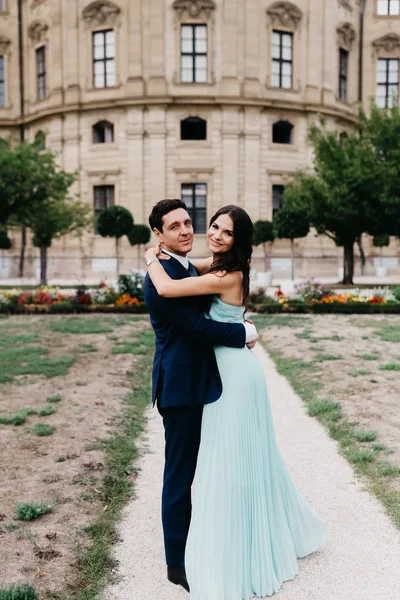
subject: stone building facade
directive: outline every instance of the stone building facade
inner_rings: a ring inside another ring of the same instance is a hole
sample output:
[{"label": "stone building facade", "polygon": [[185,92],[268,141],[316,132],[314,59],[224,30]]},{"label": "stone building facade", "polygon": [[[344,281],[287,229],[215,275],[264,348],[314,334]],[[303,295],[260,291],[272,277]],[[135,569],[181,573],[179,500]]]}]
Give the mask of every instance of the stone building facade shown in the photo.
[{"label": "stone building facade", "polygon": [[[351,130],[357,122],[357,106],[360,98],[367,104],[376,95],[380,103],[389,103],[398,91],[400,48],[400,0],[367,0],[360,5],[359,0],[297,0],[293,2],[263,0],[0,0],[0,136],[19,140],[22,124],[27,141],[42,135],[45,146],[57,152],[62,168],[80,173],[73,191],[97,211],[113,203],[128,207],[137,223],[146,223],[153,203],[165,197],[184,197],[195,222],[196,236],[193,256],[206,254],[206,223],[216,209],[230,202],[244,207],[253,219],[271,219],[279,208],[282,189],[297,169],[312,167],[312,156],[307,140],[307,123],[323,114],[329,127],[341,131]],[[92,232],[80,240],[68,238],[55,242],[49,253],[49,277],[97,280],[114,274],[114,242]],[[336,274],[342,253],[326,238],[313,235],[296,242],[297,274]],[[272,247],[272,268],[279,276],[290,272],[289,243],[280,239]],[[13,249],[0,258],[0,277],[16,277],[19,235],[15,232]],[[137,253],[124,238],[122,245],[122,270],[137,266]],[[29,245],[26,274],[33,275],[38,267],[37,250]],[[397,249],[393,242],[387,253],[395,257]],[[258,251],[253,265],[262,269]],[[23,77],[19,70],[23,58]]]}]

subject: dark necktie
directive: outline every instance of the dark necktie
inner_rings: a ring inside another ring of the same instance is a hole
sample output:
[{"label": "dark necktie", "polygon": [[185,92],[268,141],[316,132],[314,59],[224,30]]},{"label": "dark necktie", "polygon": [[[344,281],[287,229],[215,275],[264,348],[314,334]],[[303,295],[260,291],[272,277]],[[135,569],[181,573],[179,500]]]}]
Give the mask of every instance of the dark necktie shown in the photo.
[{"label": "dark necktie", "polygon": [[194,266],[189,262],[188,272],[191,277],[197,277],[198,275],[196,270]]}]

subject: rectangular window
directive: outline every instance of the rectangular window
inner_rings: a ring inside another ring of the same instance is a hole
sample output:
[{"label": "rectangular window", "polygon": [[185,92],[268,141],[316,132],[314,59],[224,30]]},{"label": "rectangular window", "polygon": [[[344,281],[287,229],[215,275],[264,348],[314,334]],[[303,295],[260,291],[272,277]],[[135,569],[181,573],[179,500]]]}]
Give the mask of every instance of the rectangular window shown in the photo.
[{"label": "rectangular window", "polygon": [[193,223],[194,232],[198,234],[206,233],[207,227],[206,217],[207,195],[207,184],[182,184],[181,189],[181,193],[182,201],[186,204],[188,211]]},{"label": "rectangular window", "polygon": [[0,56],[0,107],[4,107],[5,105],[5,82],[4,61],[4,56]]},{"label": "rectangular window", "polygon": [[349,55],[348,51],[344,50],[345,49],[340,48],[339,63],[339,96],[340,100],[347,101],[347,88],[348,66],[348,59]]},{"label": "rectangular window", "polygon": [[284,192],[285,186],[281,185],[273,185],[272,188],[272,199],[273,217],[274,219],[275,214],[279,211],[282,206],[282,196]]},{"label": "rectangular window", "polygon": [[111,87],[116,84],[115,67],[115,37],[114,30],[106,30],[93,33],[93,84],[95,88],[102,88]]},{"label": "rectangular window", "polygon": [[400,15],[400,0],[378,0],[377,9],[377,15],[385,15],[396,16]]},{"label": "rectangular window", "polygon": [[273,31],[272,36],[272,70],[271,85],[278,88],[291,89],[292,87],[292,73],[293,51],[293,35],[289,33],[277,31]]},{"label": "rectangular window", "polygon": [[207,40],[207,25],[181,25],[181,82],[186,83],[206,83],[208,79]]},{"label": "rectangular window", "polygon": [[[98,186],[94,186],[94,202],[95,222],[99,214],[106,208],[108,208],[114,205],[115,187],[114,185],[102,185]],[[97,228],[97,222],[95,228],[95,232],[98,233]]]},{"label": "rectangular window", "polygon": [[38,100],[42,100],[46,98],[46,62],[45,45],[36,50],[36,63],[37,85],[37,96]]},{"label": "rectangular window", "polygon": [[399,84],[399,59],[379,59],[377,65],[377,79],[376,102],[380,108],[391,107],[398,102]]}]

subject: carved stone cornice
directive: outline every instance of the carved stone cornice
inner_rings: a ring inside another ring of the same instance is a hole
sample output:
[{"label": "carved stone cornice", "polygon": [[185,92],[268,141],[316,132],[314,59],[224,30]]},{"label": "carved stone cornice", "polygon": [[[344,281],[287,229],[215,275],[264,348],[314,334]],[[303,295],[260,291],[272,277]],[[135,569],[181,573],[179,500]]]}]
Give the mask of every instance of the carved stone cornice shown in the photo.
[{"label": "carved stone cornice", "polygon": [[395,33],[390,33],[372,42],[373,47],[377,56],[384,56],[391,55],[388,57],[396,57],[400,56],[400,36]]},{"label": "carved stone cornice", "polygon": [[5,54],[8,50],[11,43],[9,39],[2,35],[0,35],[0,54]]},{"label": "carved stone cornice", "polygon": [[351,12],[353,11],[353,7],[351,5],[349,0],[338,0],[338,5],[343,7],[351,11]]},{"label": "carved stone cornice", "polygon": [[115,25],[117,19],[121,12],[121,8],[109,0],[96,0],[91,3],[84,9],[82,14],[85,21],[90,27],[102,25],[113,26]]},{"label": "carved stone cornice", "polygon": [[49,26],[43,21],[35,20],[37,21],[32,22],[28,28],[28,35],[34,43],[45,42],[47,33]]},{"label": "carved stone cornice", "polygon": [[208,18],[211,16],[211,13],[216,7],[214,0],[175,0],[173,6],[173,7],[178,13],[181,19],[184,15],[193,18],[197,18],[203,15]]},{"label": "carved stone cornice", "polygon": [[354,28],[351,23],[343,23],[337,27],[338,45],[350,51],[356,38],[356,32]]},{"label": "carved stone cornice", "polygon": [[290,2],[283,1],[285,2],[276,2],[267,9],[267,13],[271,20],[273,26],[281,26],[295,30],[302,18],[303,14],[301,10],[295,5]]}]

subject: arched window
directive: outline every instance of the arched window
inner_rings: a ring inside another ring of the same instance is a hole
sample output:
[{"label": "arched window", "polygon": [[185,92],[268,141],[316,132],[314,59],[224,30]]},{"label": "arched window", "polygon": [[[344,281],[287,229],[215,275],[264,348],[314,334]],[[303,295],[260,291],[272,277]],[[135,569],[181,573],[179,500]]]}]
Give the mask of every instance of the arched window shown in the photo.
[{"label": "arched window", "polygon": [[38,151],[43,152],[45,149],[46,140],[46,136],[44,132],[42,131],[38,131],[35,135],[34,142],[38,150]]},{"label": "arched window", "polygon": [[281,120],[273,125],[273,143],[284,144],[293,144],[293,136],[292,134],[294,126],[290,122]]},{"label": "arched window", "polygon": [[97,123],[93,126],[93,144],[106,143],[114,143],[114,125],[106,120],[104,120]]},{"label": "arched window", "polygon": [[348,136],[347,132],[343,131],[339,133],[339,142],[341,147],[343,147],[345,143],[348,138]]},{"label": "arched window", "polygon": [[189,117],[181,121],[181,140],[207,140],[207,121],[199,117]]}]

